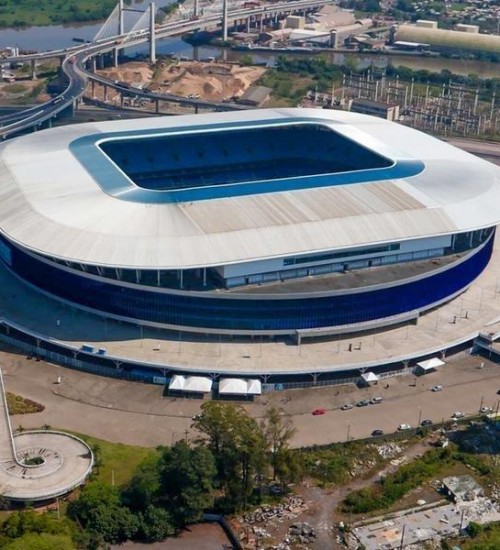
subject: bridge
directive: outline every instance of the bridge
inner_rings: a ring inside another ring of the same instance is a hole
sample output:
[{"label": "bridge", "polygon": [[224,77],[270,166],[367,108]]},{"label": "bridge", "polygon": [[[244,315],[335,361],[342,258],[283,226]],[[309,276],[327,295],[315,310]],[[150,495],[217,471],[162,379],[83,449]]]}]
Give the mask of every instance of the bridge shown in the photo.
[{"label": "bridge", "polygon": [[[120,93],[132,93],[118,83],[103,78],[86,68],[87,62],[102,54],[113,52],[116,60],[119,50],[146,42],[150,42],[150,54],[151,62],[155,61],[155,43],[156,39],[180,35],[190,32],[215,28],[222,26],[223,37],[227,38],[228,21],[252,23],[261,25],[265,22],[294,13],[303,13],[314,10],[330,3],[334,0],[301,0],[271,4],[250,8],[238,8],[228,11],[227,0],[224,0],[222,13],[209,14],[204,16],[197,16],[193,19],[171,21],[161,24],[155,23],[154,2],[150,7],[148,20],[150,24],[145,28],[138,28],[138,22],[127,32],[103,38],[98,34],[94,42],[68,48],[5,58],[6,62],[31,62],[34,77],[36,62],[57,57],[61,60],[61,70],[68,76],[69,85],[63,93],[50,101],[25,111],[0,117],[0,138],[5,139],[9,136],[31,128],[39,128],[43,122],[49,122],[63,110],[73,106],[84,93],[89,81],[93,81],[107,87],[116,89]],[[156,102],[157,110],[159,101],[175,102],[195,108],[210,108],[220,110],[236,110],[248,107],[225,103],[214,103],[196,99],[184,98],[170,94],[156,94],[138,90],[133,90],[134,95],[150,99]],[[118,15],[118,31],[124,29],[119,11],[115,8],[103,27],[112,28],[109,21]],[[143,15],[138,19],[144,24],[145,19]],[[120,0],[118,7],[123,4]]]}]

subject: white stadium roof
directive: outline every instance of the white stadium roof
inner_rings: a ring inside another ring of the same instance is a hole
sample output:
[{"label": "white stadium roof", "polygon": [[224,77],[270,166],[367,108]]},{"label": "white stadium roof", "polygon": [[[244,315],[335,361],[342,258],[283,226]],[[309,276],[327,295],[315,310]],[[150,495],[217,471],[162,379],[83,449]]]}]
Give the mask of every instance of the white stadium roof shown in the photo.
[{"label": "white stadium roof", "polygon": [[[0,146],[0,231],[13,241],[33,251],[66,260],[105,266],[174,269],[222,265],[278,257],[466,231],[494,225],[500,221],[500,168],[427,135],[397,124],[359,114],[328,110],[298,109],[270,109],[240,112],[139,119],[67,126],[19,137]],[[329,126],[342,135],[396,162],[421,161],[425,168],[416,175],[370,182],[187,202],[152,204],[122,200],[105,192],[69,146],[79,138],[112,133],[114,137],[127,137],[133,132],[145,134],[163,129],[184,128],[190,125],[252,122],[263,126],[268,121],[289,120],[295,116]]]}]

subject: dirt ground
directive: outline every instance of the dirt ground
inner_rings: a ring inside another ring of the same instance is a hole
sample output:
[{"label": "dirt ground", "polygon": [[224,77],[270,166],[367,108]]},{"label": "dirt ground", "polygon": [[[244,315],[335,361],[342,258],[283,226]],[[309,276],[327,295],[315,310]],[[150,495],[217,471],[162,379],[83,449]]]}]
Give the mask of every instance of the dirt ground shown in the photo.
[{"label": "dirt ground", "polygon": [[[153,71],[148,64],[141,62],[129,62],[118,67],[99,71],[99,74],[107,78],[137,85],[141,84],[155,92],[162,93],[170,93],[185,97],[194,97],[214,101],[221,101],[240,96],[256,81],[260,78],[265,71],[264,67],[248,67],[235,64],[215,62],[183,61],[169,63],[165,63]],[[102,95],[102,90],[96,90],[96,96]]]},{"label": "dirt ground", "polygon": [[229,541],[220,525],[205,523],[192,525],[185,529],[176,537],[168,539],[162,542],[144,544],[129,541],[121,545],[110,547],[114,550],[194,550],[220,550],[226,548],[231,548]]},{"label": "dirt ground", "polygon": [[[358,518],[349,518],[339,512],[338,508],[342,501],[351,491],[370,486],[381,477],[397,470],[401,464],[422,455],[430,447],[426,441],[422,441],[404,448],[397,462],[391,461],[386,465],[376,470],[366,477],[357,478],[348,484],[329,488],[321,488],[307,481],[294,487],[294,494],[303,498],[305,502],[305,508],[303,512],[292,519],[286,519],[282,521],[270,521],[260,524],[254,524],[259,528],[263,528],[271,535],[271,539],[266,544],[262,544],[263,549],[278,544],[283,541],[290,526],[297,523],[308,523],[316,531],[316,538],[314,543],[307,545],[292,545],[292,548],[307,548],[311,550],[339,550],[345,547],[336,540],[336,533],[333,527],[341,521],[351,521]],[[411,495],[411,500],[415,502],[421,498],[431,499],[438,494],[434,491],[429,492],[422,488],[422,494],[415,492]],[[244,523],[240,530],[240,535],[248,530]],[[246,548],[254,548],[253,543]]]},{"label": "dirt ground", "polygon": [[[0,104],[8,105],[18,103],[18,102],[32,93],[33,89],[37,87],[41,82],[37,80],[22,79],[11,83],[7,82],[0,82]],[[33,103],[39,103],[50,100],[50,96],[44,91],[42,91],[33,99]]]}]

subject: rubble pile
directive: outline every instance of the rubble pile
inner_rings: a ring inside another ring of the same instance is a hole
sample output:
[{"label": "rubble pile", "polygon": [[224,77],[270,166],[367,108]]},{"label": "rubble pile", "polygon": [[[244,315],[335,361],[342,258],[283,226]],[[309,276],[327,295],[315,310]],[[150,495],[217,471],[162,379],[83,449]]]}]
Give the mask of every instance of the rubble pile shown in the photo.
[{"label": "rubble pile", "polygon": [[382,445],[377,446],[377,451],[381,458],[386,459],[392,459],[398,456],[402,453],[402,448],[395,443],[390,442]]},{"label": "rubble pile", "polygon": [[377,462],[371,459],[366,459],[362,461],[354,461],[351,469],[349,473],[351,477],[357,477],[365,474],[369,471],[376,466]]},{"label": "rubble pile", "polygon": [[285,544],[294,544],[299,542],[303,544],[310,544],[314,542],[316,538],[316,532],[314,528],[305,522],[303,523],[296,523],[291,525],[285,538],[284,541]]},{"label": "rubble pile", "polygon": [[306,550],[310,547],[307,545],[314,543],[316,538],[316,533],[313,527],[304,522],[305,523],[296,523],[291,525],[285,538],[282,542],[277,545],[266,547],[266,550],[291,550],[293,544],[294,549],[300,548]]},{"label": "rubble pile", "polygon": [[500,518],[500,505],[488,498],[480,497],[470,501],[463,501],[457,504],[458,509],[465,512],[465,516],[468,521],[472,521],[483,524],[487,522],[498,521]]},{"label": "rubble pile", "polygon": [[[272,531],[280,524],[294,519],[309,507],[303,498],[299,496],[291,495],[276,505],[263,505],[233,521],[233,527],[238,533],[244,547],[252,550],[256,548],[270,550],[290,550],[292,544],[294,549],[307,548],[307,544],[315,540],[316,534],[313,528],[306,523],[295,523],[289,528],[285,537],[279,544],[273,545],[269,544],[273,537]],[[265,526],[259,525],[265,522]]]},{"label": "rubble pile", "polygon": [[273,520],[283,521],[285,519],[292,519],[296,517],[307,508],[305,501],[301,497],[292,495],[287,498],[281,503],[277,505],[264,505],[259,507],[253,511],[245,514],[241,519],[241,523],[246,523],[252,525],[256,523],[267,522]]}]

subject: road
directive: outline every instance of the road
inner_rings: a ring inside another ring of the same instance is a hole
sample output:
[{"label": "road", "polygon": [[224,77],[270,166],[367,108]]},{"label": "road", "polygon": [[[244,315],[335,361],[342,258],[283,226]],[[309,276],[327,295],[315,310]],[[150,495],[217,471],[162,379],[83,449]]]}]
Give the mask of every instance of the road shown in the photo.
[{"label": "road", "polygon": [[[476,415],[481,405],[497,408],[498,402],[496,391],[500,388],[500,366],[481,358],[467,355],[451,359],[442,370],[420,378],[408,377],[390,378],[388,388],[383,385],[361,390],[351,385],[269,393],[244,406],[253,417],[261,418],[269,407],[277,406],[292,416],[297,431],[292,444],[298,447],[369,437],[373,429],[381,429],[387,433],[395,431],[399,424],[407,423],[414,427],[420,420],[429,418],[437,422],[448,419],[457,410]],[[36,427],[46,424],[95,436],[106,440],[154,447],[160,444],[167,444],[186,436],[195,437],[191,430],[191,418],[200,412],[201,400],[162,398],[163,387],[110,379],[81,373],[42,362],[36,362],[16,353],[1,352],[0,356],[6,389],[44,404],[46,408],[42,413],[13,418],[13,426]],[[372,395],[383,395],[384,403],[345,411],[339,409],[345,402],[356,402]],[[326,415],[313,417],[311,411],[318,407],[326,408]],[[444,384],[444,391],[436,393],[429,391],[433,384]],[[58,376],[63,377],[60,386],[54,383]],[[486,366],[482,369],[477,368],[483,361]]]},{"label": "road", "polygon": [[[40,125],[74,104],[76,100],[82,96],[90,79],[103,83],[122,92],[130,90],[112,81],[105,79],[86,70],[85,63],[91,57],[117,49],[139,44],[148,41],[150,37],[150,30],[146,29],[87,44],[66,49],[5,58],[5,62],[28,62],[58,57],[63,58],[62,69],[69,79],[69,86],[63,93],[50,101],[25,112],[26,116],[20,117],[9,115],[4,120],[0,119],[0,136],[3,140],[12,135]],[[268,17],[274,15],[319,7],[331,3],[332,0],[298,0],[292,3],[285,2],[248,9],[248,8],[232,10],[227,17],[229,21],[252,16],[264,15]],[[222,13],[203,16],[195,20],[179,21],[164,24],[155,28],[155,36],[160,39],[222,24]],[[225,103],[214,103],[195,99],[183,98],[169,94],[157,94],[134,90],[134,95],[155,100],[174,101],[182,104],[221,110],[238,110],[246,107]]]}]

